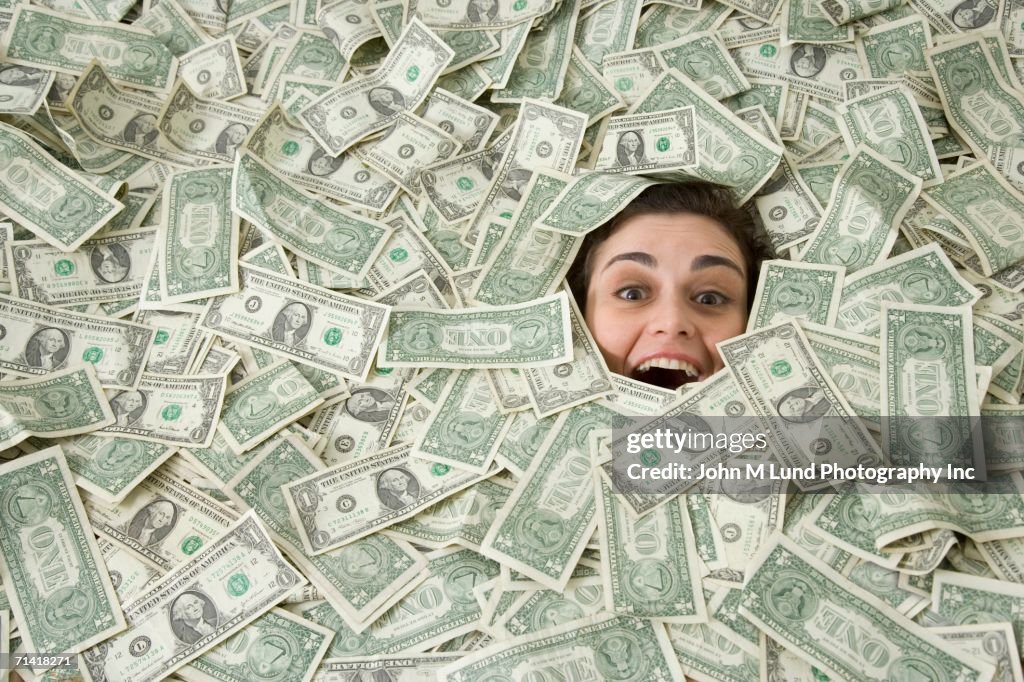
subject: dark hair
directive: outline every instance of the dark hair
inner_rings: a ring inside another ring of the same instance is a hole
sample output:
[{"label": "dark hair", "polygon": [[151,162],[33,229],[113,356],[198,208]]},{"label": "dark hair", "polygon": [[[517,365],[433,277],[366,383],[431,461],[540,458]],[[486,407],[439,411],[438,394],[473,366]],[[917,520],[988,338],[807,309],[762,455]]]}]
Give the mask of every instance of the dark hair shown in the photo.
[{"label": "dark hair", "polygon": [[752,212],[737,205],[733,191],[724,186],[702,180],[659,184],[646,188],[620,212],[602,225],[586,235],[580,250],[566,276],[568,283],[581,311],[585,312],[587,291],[593,265],[593,255],[598,246],[618,230],[626,221],[637,216],[656,214],[691,214],[704,216],[718,223],[737,243],[743,255],[747,274],[747,305],[749,310],[755,295],[761,262],[775,257],[774,250],[763,228]]}]

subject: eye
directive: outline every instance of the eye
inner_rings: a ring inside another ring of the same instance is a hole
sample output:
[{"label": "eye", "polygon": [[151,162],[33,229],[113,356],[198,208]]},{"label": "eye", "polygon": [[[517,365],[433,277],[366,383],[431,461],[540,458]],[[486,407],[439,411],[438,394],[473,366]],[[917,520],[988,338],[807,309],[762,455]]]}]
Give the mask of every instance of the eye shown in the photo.
[{"label": "eye", "polygon": [[729,299],[721,294],[716,292],[703,292],[696,296],[695,300],[698,304],[705,305],[721,305],[728,302]]},{"label": "eye", "polygon": [[645,291],[639,287],[632,286],[628,287],[624,287],[615,292],[616,296],[624,300],[635,301],[642,300],[645,295]]}]

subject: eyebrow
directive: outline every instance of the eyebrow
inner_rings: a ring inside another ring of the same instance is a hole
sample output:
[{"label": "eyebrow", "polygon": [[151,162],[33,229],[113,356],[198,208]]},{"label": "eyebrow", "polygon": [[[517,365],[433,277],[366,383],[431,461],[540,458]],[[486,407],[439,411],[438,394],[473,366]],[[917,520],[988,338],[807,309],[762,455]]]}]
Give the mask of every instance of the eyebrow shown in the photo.
[{"label": "eyebrow", "polygon": [[741,277],[744,277],[743,271],[735,262],[728,258],[716,255],[705,254],[697,257],[692,261],[690,267],[691,271],[697,271],[712,267],[723,266],[731,269],[738,273]]},{"label": "eyebrow", "polygon": [[607,262],[602,270],[606,270],[613,264],[620,261],[633,261],[652,269],[657,267],[657,260],[651,255],[645,252],[624,252],[613,257]]},{"label": "eyebrow", "polygon": [[[694,258],[690,265],[690,271],[698,271],[713,267],[723,266],[733,270],[742,277],[744,277],[742,269],[731,259],[722,256],[706,254]],[[605,270],[616,262],[625,261],[632,261],[652,269],[657,267],[657,259],[646,252],[625,252],[612,257],[601,270]]]}]

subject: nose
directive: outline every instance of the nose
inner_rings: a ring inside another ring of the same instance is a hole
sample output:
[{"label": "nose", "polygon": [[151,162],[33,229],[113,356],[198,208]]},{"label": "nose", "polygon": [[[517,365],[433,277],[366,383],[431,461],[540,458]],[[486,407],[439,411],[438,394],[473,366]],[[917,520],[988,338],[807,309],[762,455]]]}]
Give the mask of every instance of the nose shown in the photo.
[{"label": "nose", "polygon": [[649,307],[650,315],[648,322],[648,332],[654,335],[665,336],[677,336],[692,337],[696,335],[697,330],[692,313],[688,309],[686,300],[680,294],[664,294],[659,296],[655,305]]}]

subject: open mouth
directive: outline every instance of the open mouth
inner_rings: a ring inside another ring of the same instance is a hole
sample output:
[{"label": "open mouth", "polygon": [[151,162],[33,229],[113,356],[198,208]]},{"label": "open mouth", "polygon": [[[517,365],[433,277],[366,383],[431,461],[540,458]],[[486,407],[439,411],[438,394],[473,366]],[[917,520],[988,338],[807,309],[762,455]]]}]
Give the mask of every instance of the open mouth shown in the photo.
[{"label": "open mouth", "polygon": [[631,378],[652,385],[667,389],[673,390],[685,384],[700,380],[700,370],[693,365],[685,361],[667,358],[655,358],[646,361],[639,365],[631,374]]}]

